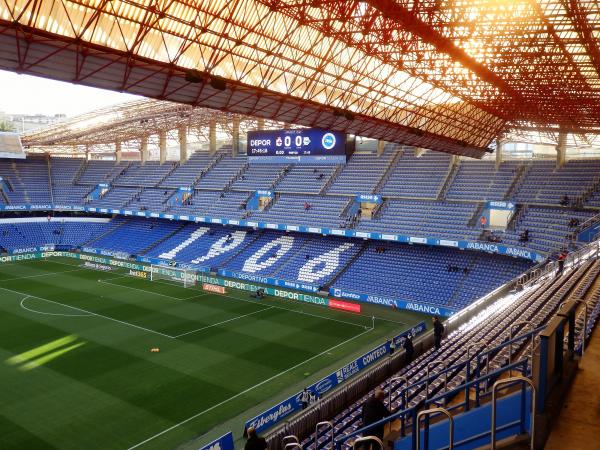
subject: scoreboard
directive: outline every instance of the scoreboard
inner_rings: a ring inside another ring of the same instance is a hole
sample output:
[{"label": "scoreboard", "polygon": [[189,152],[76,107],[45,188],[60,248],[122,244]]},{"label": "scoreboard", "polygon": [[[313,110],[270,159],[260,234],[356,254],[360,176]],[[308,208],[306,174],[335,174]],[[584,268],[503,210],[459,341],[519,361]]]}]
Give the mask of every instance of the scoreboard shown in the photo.
[{"label": "scoreboard", "polygon": [[327,163],[346,163],[348,151],[345,133],[313,128],[309,129],[293,129],[248,131],[247,144],[247,154],[250,162],[257,163]]}]

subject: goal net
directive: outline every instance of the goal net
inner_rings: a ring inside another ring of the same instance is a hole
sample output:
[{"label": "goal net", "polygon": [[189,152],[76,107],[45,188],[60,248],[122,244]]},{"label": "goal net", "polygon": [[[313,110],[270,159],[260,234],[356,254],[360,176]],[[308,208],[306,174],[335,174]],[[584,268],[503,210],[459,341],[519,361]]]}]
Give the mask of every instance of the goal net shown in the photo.
[{"label": "goal net", "polygon": [[194,286],[197,282],[195,272],[189,270],[176,268],[166,267],[152,264],[150,274],[150,280],[153,281],[165,280],[182,284],[185,287]]}]

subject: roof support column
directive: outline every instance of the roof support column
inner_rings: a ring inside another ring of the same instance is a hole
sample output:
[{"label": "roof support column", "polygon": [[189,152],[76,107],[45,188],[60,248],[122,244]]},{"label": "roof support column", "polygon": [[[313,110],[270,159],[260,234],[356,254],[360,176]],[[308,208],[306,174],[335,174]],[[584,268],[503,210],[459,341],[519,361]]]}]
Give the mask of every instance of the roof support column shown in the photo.
[{"label": "roof support column", "polygon": [[121,141],[116,141],[115,144],[115,156],[116,164],[118,164],[121,162],[122,158],[122,145]]},{"label": "roof support column", "polygon": [[379,156],[383,155],[385,147],[386,142],[383,140],[378,140],[377,143],[377,156]]},{"label": "roof support column", "polygon": [[240,118],[234,115],[232,125],[232,157],[236,157],[239,153],[240,147]]},{"label": "roof support column", "polygon": [[502,139],[498,139],[496,148],[495,153],[495,165],[496,169],[498,169],[503,160],[503,156],[505,141]]},{"label": "roof support column", "polygon": [[558,144],[556,147],[557,154],[556,167],[559,168],[565,164],[566,160],[566,154],[567,134],[561,130],[558,137]]},{"label": "roof support column", "polygon": [[414,155],[417,157],[421,157],[427,150],[427,149],[420,147],[415,147],[414,151]]},{"label": "roof support column", "polygon": [[160,163],[161,165],[165,163],[166,162],[167,150],[167,134],[165,130],[161,130],[160,132],[159,130],[159,155]]},{"label": "roof support column", "polygon": [[178,129],[178,136],[180,152],[180,163],[185,163],[188,159],[187,136],[187,127],[181,125]]},{"label": "roof support column", "polygon": [[265,119],[263,118],[258,118],[257,121],[257,130],[264,130],[265,126]]},{"label": "roof support column", "polygon": [[143,136],[141,139],[140,147],[141,163],[143,166],[148,160],[148,154],[149,156],[148,149],[148,136]]},{"label": "roof support column", "polygon": [[209,154],[215,154],[217,149],[216,128],[216,120],[212,117],[209,122]]}]

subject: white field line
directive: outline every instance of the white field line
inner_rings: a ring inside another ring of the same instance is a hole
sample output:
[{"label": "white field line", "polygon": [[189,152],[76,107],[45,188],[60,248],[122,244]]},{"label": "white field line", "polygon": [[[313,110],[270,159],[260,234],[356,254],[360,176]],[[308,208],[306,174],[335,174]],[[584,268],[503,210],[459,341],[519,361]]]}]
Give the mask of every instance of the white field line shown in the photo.
[{"label": "white field line", "polygon": [[370,328],[340,343],[289,368],[267,379],[232,396],[227,399],[204,410],[168,428],[152,436],[147,439],[128,448],[127,450],[132,450],[141,446],[170,431],[183,425],[237,398],[297,368],[302,366],[310,361],[319,357],[373,330]]},{"label": "white field line", "polygon": [[[30,308],[29,308],[24,304],[27,299],[32,298],[32,297],[28,295],[21,300],[20,305],[22,308],[28,311],[39,314],[53,316],[76,317],[88,317],[92,315],[88,313],[82,314],[67,314],[53,313],[38,311],[34,309]],[[67,306],[68,308],[72,308],[73,307]]]},{"label": "white field line", "polygon": [[[29,297],[38,299],[80,311],[81,312],[89,314],[89,315],[99,317],[122,324],[128,326],[150,332],[151,333],[161,335],[168,338],[174,339],[174,337],[160,332],[137,325],[97,313],[87,310],[64,304],[57,301],[47,299],[39,296],[29,295]],[[0,286],[0,289],[18,294],[27,296],[29,294],[26,293],[10,289]]]},{"label": "white field line", "polygon": [[111,285],[125,288],[135,290],[149,294],[160,296],[168,298],[175,300],[180,301],[188,300],[202,297],[208,294],[203,293],[189,297],[181,298],[171,296],[152,291],[147,290],[119,284],[115,283],[111,283],[110,281],[100,279],[98,282]]},{"label": "white field line", "polygon": [[250,313],[239,316],[234,317],[230,319],[209,325],[201,328],[176,335],[173,337],[177,338],[194,333],[198,332],[230,322],[246,317],[274,308],[273,306],[265,308]]},{"label": "white field line", "polygon": [[54,272],[41,274],[25,276],[12,278],[2,279],[0,279],[0,282],[17,280],[24,279],[54,275],[59,275],[61,274],[75,272],[84,270],[86,269],[80,268],[78,269],[69,270],[58,272]]}]

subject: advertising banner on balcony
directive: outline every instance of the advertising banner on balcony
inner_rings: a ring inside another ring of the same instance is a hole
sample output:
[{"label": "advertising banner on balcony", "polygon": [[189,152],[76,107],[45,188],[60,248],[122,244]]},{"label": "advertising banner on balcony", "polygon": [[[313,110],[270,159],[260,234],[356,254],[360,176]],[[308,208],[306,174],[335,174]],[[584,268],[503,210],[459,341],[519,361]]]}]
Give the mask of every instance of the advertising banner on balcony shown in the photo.
[{"label": "advertising banner on balcony", "polygon": [[229,432],[219,438],[200,448],[199,450],[234,450],[234,442],[232,433]]},{"label": "advertising banner on balcony", "polygon": [[[386,356],[390,355],[390,341],[382,344],[342,367],[335,372],[325,377],[308,387],[307,390],[312,393],[318,398],[332,389]],[[259,432],[273,426],[288,416],[298,411],[302,408],[301,396],[303,392],[299,392],[262,413],[247,421],[245,425],[246,428],[253,427]],[[421,322],[415,326],[392,338],[398,347],[403,338],[410,334],[412,338],[422,333],[427,329],[425,323]]]}]

